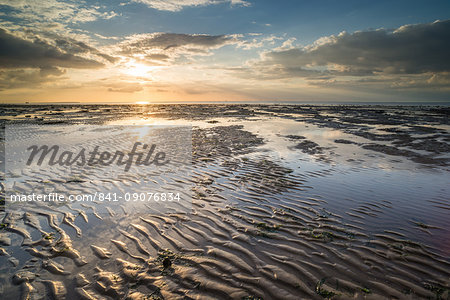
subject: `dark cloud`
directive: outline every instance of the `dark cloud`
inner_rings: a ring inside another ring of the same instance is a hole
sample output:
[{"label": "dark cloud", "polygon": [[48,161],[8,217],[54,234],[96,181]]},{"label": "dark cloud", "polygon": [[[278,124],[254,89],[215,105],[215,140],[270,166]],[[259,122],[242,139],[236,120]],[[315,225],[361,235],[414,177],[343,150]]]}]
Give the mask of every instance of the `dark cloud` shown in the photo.
[{"label": "dark cloud", "polygon": [[48,67],[50,68],[36,69],[7,70],[0,70],[0,91],[2,90],[16,88],[33,88],[46,83],[52,82],[58,77],[62,76],[66,71],[52,67]]},{"label": "dark cloud", "polygon": [[151,34],[131,43],[129,46],[132,47],[155,48],[163,49],[168,50],[172,48],[177,48],[185,46],[197,46],[203,48],[208,48],[220,46],[230,42],[232,38],[228,36],[222,35],[218,35],[214,36],[210,35],[192,35],[186,34],[164,33],[154,33],[156,34]]},{"label": "dark cloud", "polygon": [[203,55],[208,54],[210,50],[217,49],[228,44],[233,44],[238,42],[234,36],[220,35],[186,34],[166,33],[153,33],[149,34],[141,34],[132,36],[119,45],[119,54],[130,56],[145,54],[146,59],[150,60],[165,61],[172,60],[181,56],[198,55]]},{"label": "dark cloud", "polygon": [[60,76],[65,74],[66,72],[65,70],[55,67],[44,67],[40,69],[40,75],[43,77],[56,76]]},{"label": "dark cloud", "polygon": [[93,68],[99,68],[105,66],[101,63],[91,59],[87,59],[62,50],[37,37],[32,40],[26,40],[13,35],[0,28],[0,68],[49,68],[53,67],[74,68],[84,68],[88,69]]},{"label": "dark cloud", "polygon": [[279,67],[286,76],[300,76],[304,74],[300,70],[317,67],[326,67],[325,72],[337,75],[349,75],[358,76],[382,74],[417,74],[431,72],[441,72],[450,71],[450,60],[448,55],[450,47],[450,20],[438,21],[432,23],[403,26],[395,30],[382,29],[370,31],[363,31],[352,33],[342,33],[337,36],[332,36],[318,40],[315,44],[301,49],[296,48],[267,52],[259,63],[260,67],[274,65]]},{"label": "dark cloud", "polygon": [[74,55],[82,53],[89,53],[93,55],[95,55],[104,59],[111,63],[115,63],[118,59],[109,55],[102,53],[96,49],[86,44],[86,43],[69,38],[65,38],[59,37],[59,38],[55,40],[55,43],[58,47],[59,48],[63,50],[67,53],[74,54]]},{"label": "dark cloud", "polygon": [[162,54],[150,54],[146,56],[147,59],[154,60],[162,60],[160,61],[168,60],[170,57],[168,55]]}]

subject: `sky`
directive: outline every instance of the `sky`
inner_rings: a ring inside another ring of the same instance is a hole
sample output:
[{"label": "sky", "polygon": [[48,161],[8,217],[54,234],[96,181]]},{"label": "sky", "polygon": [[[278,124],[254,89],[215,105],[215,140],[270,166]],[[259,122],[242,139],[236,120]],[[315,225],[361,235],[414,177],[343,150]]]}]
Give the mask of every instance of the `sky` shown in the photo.
[{"label": "sky", "polygon": [[0,0],[0,103],[47,102],[139,103],[186,102],[302,102],[313,103],[336,102],[450,102],[450,1],[356,0],[313,1],[295,0],[113,0],[106,1],[19,0]]}]

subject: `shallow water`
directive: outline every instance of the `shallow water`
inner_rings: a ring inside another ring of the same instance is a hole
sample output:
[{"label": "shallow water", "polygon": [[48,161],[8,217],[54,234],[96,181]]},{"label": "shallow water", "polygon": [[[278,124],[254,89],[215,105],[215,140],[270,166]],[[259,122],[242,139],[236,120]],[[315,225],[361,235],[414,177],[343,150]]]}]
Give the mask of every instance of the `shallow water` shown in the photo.
[{"label": "shallow water", "polygon": [[[192,210],[186,213],[93,214],[92,208],[43,211],[29,215],[2,213],[2,227],[0,231],[0,291],[6,300],[28,296],[32,299],[46,297],[73,299],[118,298],[141,299],[288,299],[355,298],[380,299],[448,299],[450,286],[449,153],[448,109],[427,107],[385,107],[198,105],[143,106],[9,106],[3,111],[8,122],[41,124],[174,125],[193,125],[191,178],[183,178],[183,183],[192,187]],[[123,178],[111,178],[112,183],[120,185],[128,180]]]}]

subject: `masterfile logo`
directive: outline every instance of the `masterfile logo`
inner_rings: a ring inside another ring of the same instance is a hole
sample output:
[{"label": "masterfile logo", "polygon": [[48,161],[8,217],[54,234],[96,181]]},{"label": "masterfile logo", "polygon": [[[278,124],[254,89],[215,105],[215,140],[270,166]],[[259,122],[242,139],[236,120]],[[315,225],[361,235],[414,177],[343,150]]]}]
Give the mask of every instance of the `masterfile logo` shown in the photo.
[{"label": "masterfile logo", "polygon": [[[66,151],[60,152],[60,148],[57,144],[50,147],[46,145],[39,146],[34,144],[26,149],[30,151],[30,155],[26,163],[27,166],[32,165],[36,157],[37,158],[35,163],[39,166],[41,166],[47,157],[47,164],[51,166],[58,164],[61,166],[71,166],[76,164],[77,166],[92,165],[98,164],[102,166],[109,166],[115,164],[118,166],[124,166],[124,170],[125,172],[129,171],[134,162],[138,166],[142,165],[149,166],[149,165],[162,166],[170,162],[170,160],[166,158],[166,153],[162,151],[157,152],[155,151],[157,147],[155,144],[150,145],[139,142],[135,142],[131,151],[127,153],[117,150],[113,152],[107,150],[103,151],[100,151],[100,146],[96,146],[93,151],[88,151],[84,148],[81,148],[79,152]],[[140,145],[142,145],[142,150],[147,150],[147,152],[137,152]],[[135,156],[137,160],[133,160]]]}]

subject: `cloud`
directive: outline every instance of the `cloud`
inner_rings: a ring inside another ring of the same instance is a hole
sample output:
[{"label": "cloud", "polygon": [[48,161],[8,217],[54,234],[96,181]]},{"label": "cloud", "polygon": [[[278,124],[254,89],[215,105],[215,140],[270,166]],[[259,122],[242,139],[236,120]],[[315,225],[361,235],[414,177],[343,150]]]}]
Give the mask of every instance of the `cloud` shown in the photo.
[{"label": "cloud", "polygon": [[[363,77],[358,77],[351,80],[347,80],[337,77],[309,78],[307,79],[308,85],[323,88],[328,88],[350,90],[376,94],[385,93],[401,93],[410,92],[410,96],[416,97],[420,94],[413,95],[417,92],[432,94],[447,93],[450,91],[450,77],[448,72],[441,73],[435,73],[413,74],[402,75],[394,74],[385,74],[377,76]],[[427,100],[425,97],[423,101]]]},{"label": "cloud", "polygon": [[8,10],[8,17],[16,19],[14,23],[23,23],[23,25],[32,25],[51,22],[74,23],[81,23],[94,21],[98,19],[109,19],[118,15],[113,11],[108,11],[106,7],[94,6],[87,6],[84,1],[69,1],[47,0],[43,1],[35,0],[0,0],[0,7],[4,10]]},{"label": "cloud", "polygon": [[181,10],[186,7],[206,6],[229,2],[233,6],[250,6],[250,2],[243,0],[132,0],[132,2],[142,3],[152,8],[159,10],[176,12]]},{"label": "cloud", "polygon": [[307,86],[369,92],[374,94],[389,90],[393,92],[415,91],[442,92],[450,90],[450,61],[447,56],[450,48],[450,20],[429,23],[402,26],[396,29],[382,29],[349,33],[343,32],[336,36],[323,37],[304,47],[300,47],[294,44],[295,40],[288,40],[281,46],[261,53],[259,58],[250,60],[240,67],[227,68],[233,75],[242,78],[257,80],[275,80],[285,83],[289,82]]},{"label": "cloud", "polygon": [[170,57],[168,55],[164,54],[149,54],[144,58],[151,60],[161,61],[165,61],[169,59]]},{"label": "cloud", "polygon": [[74,39],[70,38],[61,37],[57,37],[57,39],[55,39],[55,43],[58,48],[68,53],[74,54],[89,53],[96,56],[100,57],[106,60],[111,63],[115,63],[118,59],[109,55],[105,54],[81,41],[78,41]]},{"label": "cloud", "polygon": [[161,61],[172,62],[176,59],[182,56],[186,57],[198,55],[209,55],[211,50],[220,48],[226,45],[239,43],[236,36],[224,35],[185,34],[167,33],[150,33],[148,34],[139,34],[128,37],[125,41],[119,44],[118,49],[118,54],[141,59],[142,60],[162,62]]},{"label": "cloud", "polygon": [[61,69],[56,67],[42,67],[39,72],[41,77],[59,76],[60,76],[66,73],[66,70]]},{"label": "cloud", "polygon": [[[267,45],[275,45],[276,42],[284,39],[284,38],[277,36],[273,35],[267,36],[262,36],[262,34],[254,33],[249,33],[251,34],[241,35],[235,35],[236,38],[240,38],[237,44],[237,48],[240,48],[245,50],[249,50],[257,48],[261,48]],[[295,38],[291,40],[295,41]]]},{"label": "cloud", "polygon": [[427,81],[428,84],[438,87],[450,87],[450,72],[442,72],[444,73],[437,74],[433,74]]},{"label": "cloud", "polygon": [[58,77],[64,75],[65,71],[58,68],[50,67],[49,68],[35,69],[6,70],[0,70],[0,91],[7,89],[20,88],[33,88],[45,83],[52,82]]},{"label": "cloud", "polygon": [[142,85],[138,83],[133,83],[124,82],[120,83],[116,83],[108,85],[109,86],[107,90],[110,92],[128,93],[132,93],[141,91],[143,90],[143,86]]},{"label": "cloud", "polygon": [[424,24],[406,25],[394,30],[383,29],[356,32],[351,34],[344,32],[336,36],[331,36],[319,39],[313,44],[303,48],[292,48],[284,50],[277,50],[264,53],[262,59],[257,63],[260,67],[267,66],[271,67],[276,66],[281,69],[284,76],[303,76],[302,70],[315,69],[327,73],[338,75],[364,76],[382,74],[418,74],[430,72],[439,72],[450,71],[450,61],[447,56],[450,48],[450,20]]},{"label": "cloud", "polygon": [[32,40],[25,39],[15,36],[0,28],[0,59],[0,68],[51,68],[55,67],[89,69],[98,68],[105,66],[101,62],[76,55],[76,54],[89,52],[95,55],[108,59],[108,57],[100,53],[96,50],[83,43],[78,43],[73,40],[59,40],[55,41],[56,45],[52,45],[48,42],[35,35]]},{"label": "cloud", "polygon": [[199,49],[214,48],[219,47],[233,40],[232,36],[218,35],[214,36],[210,35],[194,34],[195,35],[186,34],[164,33],[153,33],[151,34],[145,34],[135,35],[130,38],[128,43],[124,44],[124,49],[131,49],[135,52],[138,48],[145,49],[154,49],[154,48],[166,50],[180,48],[188,46]]}]

